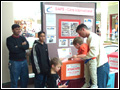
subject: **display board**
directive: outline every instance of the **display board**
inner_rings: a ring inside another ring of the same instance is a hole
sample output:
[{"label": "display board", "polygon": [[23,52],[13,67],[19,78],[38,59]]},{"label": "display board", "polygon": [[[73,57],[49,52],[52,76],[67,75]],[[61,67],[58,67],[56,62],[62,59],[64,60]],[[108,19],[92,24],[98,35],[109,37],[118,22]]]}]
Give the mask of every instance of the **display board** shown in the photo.
[{"label": "display board", "polygon": [[92,32],[95,32],[95,14],[96,14],[95,9],[96,11],[95,3],[81,2],[48,2],[43,2],[42,5],[43,5],[42,10],[43,11],[42,16],[43,17],[42,24],[42,30],[46,32],[46,42],[48,45],[49,54],[50,58],[57,57],[58,57],[58,49],[63,48],[71,48],[72,54],[73,55],[77,54],[77,49],[73,46],[72,42],[75,37],[80,36],[75,32],[75,28],[76,28],[78,24],[83,23],[84,23],[89,27]]}]

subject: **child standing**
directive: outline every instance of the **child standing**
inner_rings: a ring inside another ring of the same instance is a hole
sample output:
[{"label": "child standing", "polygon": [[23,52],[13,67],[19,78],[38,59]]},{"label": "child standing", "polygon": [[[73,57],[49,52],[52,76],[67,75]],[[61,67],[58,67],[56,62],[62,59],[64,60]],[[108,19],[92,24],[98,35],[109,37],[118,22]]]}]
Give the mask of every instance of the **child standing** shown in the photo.
[{"label": "child standing", "polygon": [[38,31],[38,34],[39,40],[36,40],[34,43],[33,48],[31,52],[31,60],[33,71],[35,74],[35,88],[44,88],[45,86],[45,84],[47,80],[47,76],[50,71],[50,64],[48,50],[47,43],[46,45],[44,41],[45,39],[45,32],[40,31],[39,33]]},{"label": "child standing", "polygon": [[51,63],[50,61],[51,65],[51,71],[48,77],[47,84],[48,88],[66,88],[69,86],[64,84],[62,85],[60,85],[60,78],[58,74],[56,73],[59,71],[62,64],[61,60],[58,59],[58,58],[55,58],[51,59]]},{"label": "child standing", "polygon": [[[96,57],[91,58],[86,60],[85,60],[84,64],[85,62],[84,67],[85,67],[84,71],[85,79],[85,83],[82,87],[82,88],[86,88],[91,86],[91,88],[97,88],[98,87],[97,84],[97,66]],[[80,37],[76,37],[73,41],[73,45],[74,45],[77,50],[78,48],[78,54],[77,55],[73,55],[73,58],[84,58],[87,54],[89,50],[89,48],[87,44],[85,43],[83,43],[83,39]],[[92,85],[90,85],[90,78],[92,82]]]}]

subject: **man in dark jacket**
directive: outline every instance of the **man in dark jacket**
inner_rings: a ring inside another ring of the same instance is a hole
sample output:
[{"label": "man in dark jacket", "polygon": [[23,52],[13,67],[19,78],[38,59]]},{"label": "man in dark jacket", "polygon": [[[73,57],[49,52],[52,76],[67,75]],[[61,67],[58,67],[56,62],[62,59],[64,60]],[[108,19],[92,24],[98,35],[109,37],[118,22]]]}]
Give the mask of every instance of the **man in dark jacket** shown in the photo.
[{"label": "man in dark jacket", "polygon": [[20,84],[22,88],[26,88],[28,83],[28,77],[29,79],[28,74],[28,68],[27,61],[25,56],[26,56],[25,50],[29,48],[29,45],[26,39],[24,38],[26,37],[20,36],[21,29],[20,31],[20,26],[17,24],[13,24],[12,27],[13,35],[9,37],[8,37],[6,42],[9,52],[9,63],[8,63],[10,71],[11,85],[12,88],[17,88],[17,85],[19,77],[20,77]]},{"label": "man in dark jacket", "polygon": [[46,45],[44,41],[45,39],[45,32],[38,32],[38,34],[39,40],[36,40],[34,43],[31,53],[31,59],[33,71],[35,74],[35,88],[44,88],[45,86],[45,84],[47,80],[47,75],[49,74],[50,70],[50,65],[48,51],[47,43]]}]

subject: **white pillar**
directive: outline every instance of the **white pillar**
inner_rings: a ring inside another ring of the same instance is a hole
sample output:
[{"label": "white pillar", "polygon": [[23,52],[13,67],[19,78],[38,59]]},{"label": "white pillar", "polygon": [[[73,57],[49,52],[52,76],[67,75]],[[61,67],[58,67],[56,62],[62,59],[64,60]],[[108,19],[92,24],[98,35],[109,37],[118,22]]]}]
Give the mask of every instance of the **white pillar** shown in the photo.
[{"label": "white pillar", "polygon": [[2,83],[5,83],[10,82],[10,76],[8,66],[9,56],[9,52],[6,46],[6,38],[10,36],[11,34],[12,36],[12,31],[11,27],[14,22],[13,13],[13,3],[11,2],[2,2],[2,15],[1,13],[2,17],[2,30],[1,28],[2,32],[2,48],[1,46],[2,50],[2,60],[1,58],[2,64],[1,63],[2,67]]},{"label": "white pillar", "polygon": [[102,3],[101,1],[101,37],[104,42],[107,38],[107,21],[108,7],[108,2],[103,1]]}]

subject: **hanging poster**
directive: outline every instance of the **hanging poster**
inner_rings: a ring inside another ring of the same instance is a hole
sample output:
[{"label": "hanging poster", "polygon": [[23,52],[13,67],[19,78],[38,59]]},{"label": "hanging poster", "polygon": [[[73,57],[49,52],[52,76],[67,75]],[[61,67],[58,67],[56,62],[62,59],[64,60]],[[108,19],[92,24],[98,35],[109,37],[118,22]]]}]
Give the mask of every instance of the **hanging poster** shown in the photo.
[{"label": "hanging poster", "polygon": [[46,14],[46,26],[56,26],[56,14]]},{"label": "hanging poster", "polygon": [[47,38],[47,43],[56,43],[56,36],[52,35],[50,36],[46,36]]},{"label": "hanging poster", "polygon": [[56,43],[56,14],[46,14],[46,30],[47,34],[46,35],[46,39],[47,43]]},{"label": "hanging poster", "polygon": [[68,39],[59,39],[59,47],[68,47]]},{"label": "hanging poster", "polygon": [[50,26],[52,27],[48,26],[50,27],[46,27],[47,35],[47,36],[50,35],[55,35],[56,37],[56,27]]},{"label": "hanging poster", "polygon": [[59,58],[67,58],[68,61],[68,58],[72,57],[72,53],[71,48],[59,48],[58,50],[58,54]]},{"label": "hanging poster", "polygon": [[80,24],[80,20],[69,20],[63,19],[59,19],[59,38],[74,38],[80,35],[77,34],[79,33],[76,33],[76,29],[79,24]]},{"label": "hanging poster", "polygon": [[75,39],[69,39],[69,46],[74,46],[73,44],[73,40]]},{"label": "hanging poster", "polygon": [[84,19],[84,23],[88,28],[91,32],[92,31],[92,27],[93,26],[92,22],[93,24],[92,19]]}]

